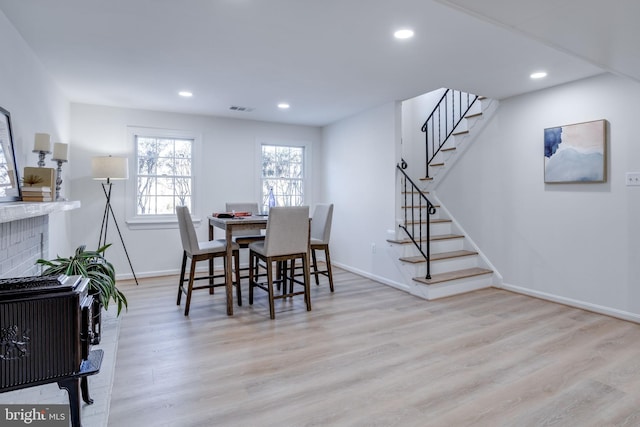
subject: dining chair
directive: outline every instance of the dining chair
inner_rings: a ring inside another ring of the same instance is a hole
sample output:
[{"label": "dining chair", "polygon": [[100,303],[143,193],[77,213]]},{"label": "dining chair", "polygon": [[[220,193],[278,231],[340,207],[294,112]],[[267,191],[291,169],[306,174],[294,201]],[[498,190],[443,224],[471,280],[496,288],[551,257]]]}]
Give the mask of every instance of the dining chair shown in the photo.
[{"label": "dining chair", "polygon": [[[185,316],[189,313],[192,291],[199,289],[209,289],[212,294],[215,287],[224,286],[227,283],[216,283],[215,279],[225,276],[226,269],[231,267],[230,264],[231,260],[227,260],[226,243],[224,240],[203,241],[198,241],[195,229],[190,215],[189,210],[186,206],[177,206],[176,210],[183,249],[183,254],[177,300],[177,305],[180,305],[182,294],[186,293]],[[208,275],[200,276],[196,277],[196,264],[200,261],[209,261],[209,266]],[[219,257],[223,259],[223,266],[224,270],[222,274],[215,274],[214,269],[214,259]],[[233,257],[235,261],[235,268],[239,269],[239,247],[236,243],[232,243]],[[236,286],[237,297],[239,306],[242,306],[241,291],[238,280],[232,284]],[[208,278],[209,284],[200,286],[194,286],[195,280],[204,280]],[[187,258],[191,258],[189,277],[185,279],[186,267]],[[187,287],[183,286],[187,281]]]},{"label": "dining chair", "polygon": [[[261,229],[243,229],[234,231],[234,242],[238,244],[241,249],[247,249],[250,243],[258,241],[263,241],[266,237],[261,233]],[[227,202],[225,206],[225,212],[249,212],[253,215],[258,215],[260,212],[257,202]],[[245,268],[235,268],[236,280],[245,279],[249,277],[248,274],[244,275],[240,272],[247,272],[248,268],[244,267]]]},{"label": "dining chair", "polygon": [[[234,233],[234,241],[242,248],[248,248],[249,244],[255,241],[259,241],[264,240],[265,236],[261,234],[261,229],[249,229],[247,230],[239,230]],[[225,208],[226,212],[249,212],[253,215],[257,215],[260,213],[257,202],[227,202]]]},{"label": "dining chair", "polygon": [[[319,275],[323,275],[328,278],[331,292],[335,292],[334,291],[329,245],[334,204],[319,204],[315,207],[311,222],[310,241],[310,250],[312,258],[311,273],[314,273],[316,285],[319,285]],[[319,270],[316,255],[316,251],[324,251],[324,258],[326,266],[325,270]]]},{"label": "dining chair", "polygon": [[[308,259],[309,241],[309,206],[297,206],[295,207],[274,207],[270,209],[265,240],[260,242],[254,242],[249,245],[250,252],[249,261],[249,305],[253,304],[253,296],[254,288],[260,288],[268,293],[270,315],[271,319],[275,319],[275,309],[274,300],[299,295],[304,295],[307,311],[311,311],[309,265]],[[303,281],[294,280],[296,259],[302,259]],[[284,284],[288,278],[286,274],[290,274],[291,281],[302,285],[305,290],[294,292],[293,284],[287,293],[287,288]],[[274,295],[274,283],[282,284],[282,295]],[[274,277],[273,265],[284,266],[284,268],[279,268],[280,273]],[[290,269],[285,267],[290,260],[292,264]],[[260,260],[264,263],[262,270],[260,266]]]}]

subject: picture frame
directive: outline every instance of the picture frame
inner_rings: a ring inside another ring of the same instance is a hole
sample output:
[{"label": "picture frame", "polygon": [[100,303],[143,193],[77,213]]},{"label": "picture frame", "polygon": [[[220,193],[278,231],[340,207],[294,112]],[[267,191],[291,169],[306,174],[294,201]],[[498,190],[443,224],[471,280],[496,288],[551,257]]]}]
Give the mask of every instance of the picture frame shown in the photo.
[{"label": "picture frame", "polygon": [[13,137],[12,132],[10,112],[0,106],[0,202],[9,202],[21,200],[20,179],[16,162]]},{"label": "picture frame", "polygon": [[606,183],[607,175],[606,163],[607,159],[607,120],[598,120],[548,128],[544,129],[544,183]]}]

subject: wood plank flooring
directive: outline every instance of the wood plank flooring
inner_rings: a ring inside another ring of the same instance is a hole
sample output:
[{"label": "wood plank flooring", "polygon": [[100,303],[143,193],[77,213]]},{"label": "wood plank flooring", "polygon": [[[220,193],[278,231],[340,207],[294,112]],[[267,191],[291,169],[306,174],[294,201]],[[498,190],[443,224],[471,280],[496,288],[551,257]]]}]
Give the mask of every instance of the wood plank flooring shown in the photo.
[{"label": "wood plank flooring", "polygon": [[488,289],[434,301],[426,301],[336,268],[334,272],[336,293],[331,294],[325,278],[320,286],[312,285],[312,312],[306,312],[302,297],[276,302],[276,320],[270,320],[265,292],[258,292],[253,306],[249,306],[245,286],[243,307],[235,307],[234,317],[226,317],[224,293],[194,292],[189,318],[183,316],[183,308],[175,305],[177,277],[143,279],[138,287],[129,283],[122,285],[130,301],[129,311],[122,319],[108,426],[462,426],[640,426],[640,325],[496,289]]}]

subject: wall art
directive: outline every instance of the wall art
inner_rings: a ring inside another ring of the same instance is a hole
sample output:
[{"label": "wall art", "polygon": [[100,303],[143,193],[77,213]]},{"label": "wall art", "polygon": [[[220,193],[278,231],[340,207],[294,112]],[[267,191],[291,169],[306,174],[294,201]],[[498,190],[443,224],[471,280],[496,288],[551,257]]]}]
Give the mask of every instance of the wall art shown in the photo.
[{"label": "wall art", "polygon": [[606,157],[607,145],[606,141],[607,129],[607,120],[592,121],[544,129],[544,183],[599,183],[606,182]]}]

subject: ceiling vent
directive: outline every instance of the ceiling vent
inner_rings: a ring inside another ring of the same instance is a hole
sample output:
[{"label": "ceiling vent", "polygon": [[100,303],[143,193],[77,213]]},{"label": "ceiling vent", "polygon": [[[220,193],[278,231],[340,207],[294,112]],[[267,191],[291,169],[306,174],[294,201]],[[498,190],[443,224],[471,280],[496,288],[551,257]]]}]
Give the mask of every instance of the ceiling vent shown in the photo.
[{"label": "ceiling vent", "polygon": [[251,112],[255,109],[254,108],[238,106],[233,106],[233,105],[228,108],[233,111],[246,112]]}]

